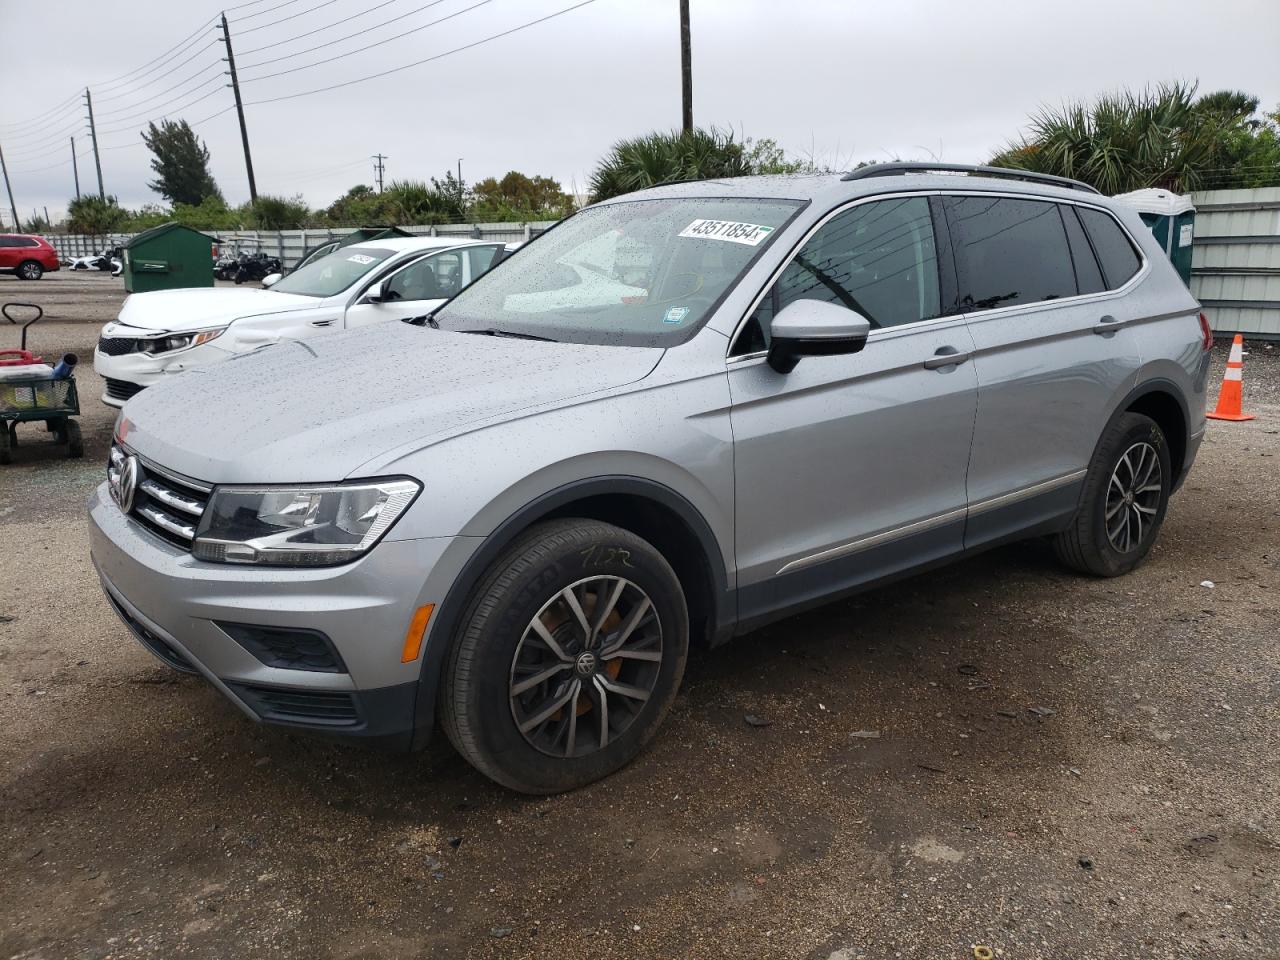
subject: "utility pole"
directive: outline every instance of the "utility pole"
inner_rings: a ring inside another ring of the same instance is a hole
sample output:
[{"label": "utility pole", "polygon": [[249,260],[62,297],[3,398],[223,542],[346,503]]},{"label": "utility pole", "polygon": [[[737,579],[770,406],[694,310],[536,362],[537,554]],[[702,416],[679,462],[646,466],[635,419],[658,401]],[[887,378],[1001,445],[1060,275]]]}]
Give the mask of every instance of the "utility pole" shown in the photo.
[{"label": "utility pole", "polygon": [[680,16],[682,91],[682,129],[685,134],[691,133],[693,128],[690,15],[689,0],[679,0]]},{"label": "utility pole", "polygon": [[0,172],[3,172],[3,176],[8,196],[10,207],[14,222],[14,231],[19,233],[21,228],[10,182],[6,165],[4,159],[2,148],[0,148]]},{"label": "utility pole", "polygon": [[43,207],[44,213],[44,218],[46,223],[51,227],[52,223],[49,217],[47,205]]},{"label": "utility pole", "polygon": [[88,110],[88,121],[90,129],[100,198],[105,199],[105,193],[102,176],[98,143],[96,136],[96,127],[94,121],[90,90],[86,87],[85,94],[86,103]]},{"label": "utility pole", "polygon": [[375,165],[376,177],[379,193],[383,193],[384,160],[389,158],[384,155],[378,154],[372,158],[376,161]]},{"label": "utility pole", "polygon": [[227,19],[224,12],[221,16],[221,26],[227,53],[226,62],[228,63],[235,104],[238,116],[245,158],[251,203],[257,203],[257,192],[243,107],[235,65],[230,34]]},{"label": "utility pole", "polygon": [[73,172],[75,184],[75,189],[76,199],[79,200],[81,196],[78,172],[78,165],[75,147],[75,139],[73,135],[70,139],[71,151],[71,156],[73,167]]},{"label": "utility pole", "polygon": [[458,158],[457,165],[457,175],[460,186],[462,183],[462,158]]}]

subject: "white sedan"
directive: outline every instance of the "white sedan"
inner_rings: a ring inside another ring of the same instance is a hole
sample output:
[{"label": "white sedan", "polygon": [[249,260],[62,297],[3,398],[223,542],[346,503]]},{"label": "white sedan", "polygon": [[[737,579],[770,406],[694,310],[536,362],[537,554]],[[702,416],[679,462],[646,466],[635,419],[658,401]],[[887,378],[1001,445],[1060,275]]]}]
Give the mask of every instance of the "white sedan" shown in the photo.
[{"label": "white sedan", "polygon": [[94,355],[94,368],[106,381],[103,403],[118,407],[142,389],[170,375],[215,363],[275,343],[392,320],[424,317],[494,265],[504,256],[504,243],[442,238],[390,238],[346,246],[293,272],[268,289],[248,288],[181,289],[133,294],[124,303],[117,319],[104,327]]}]

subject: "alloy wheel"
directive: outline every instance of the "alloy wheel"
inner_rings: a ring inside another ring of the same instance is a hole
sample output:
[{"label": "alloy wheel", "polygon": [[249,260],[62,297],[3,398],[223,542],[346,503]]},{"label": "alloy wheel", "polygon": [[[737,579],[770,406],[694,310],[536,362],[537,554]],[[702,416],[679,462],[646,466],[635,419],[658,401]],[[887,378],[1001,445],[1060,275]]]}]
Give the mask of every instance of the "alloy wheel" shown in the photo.
[{"label": "alloy wheel", "polygon": [[1158,452],[1151,443],[1143,441],[1131,445],[1122,456],[1114,469],[1108,485],[1104,521],[1108,538],[1113,548],[1123,554],[1138,549],[1153,528],[1159,511],[1162,494],[1162,473]]},{"label": "alloy wheel", "polygon": [[513,719],[525,740],[542,753],[561,758],[583,757],[603,749],[627,730],[643,708],[657,684],[663,656],[661,624],[649,596],[633,581],[617,576],[600,575],[581,580],[565,587],[545,602],[526,627],[514,653],[509,680],[509,695]]}]

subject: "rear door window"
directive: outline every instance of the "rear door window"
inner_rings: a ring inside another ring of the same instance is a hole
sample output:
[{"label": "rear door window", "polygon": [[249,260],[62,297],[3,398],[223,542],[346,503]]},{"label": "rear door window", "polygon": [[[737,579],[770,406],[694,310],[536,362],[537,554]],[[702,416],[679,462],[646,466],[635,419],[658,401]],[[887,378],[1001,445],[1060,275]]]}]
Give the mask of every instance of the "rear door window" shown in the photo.
[{"label": "rear door window", "polygon": [[985,196],[954,196],[947,198],[948,219],[953,233],[959,274],[961,311],[971,312],[1052,300],[1077,295],[1077,287],[1065,228],[1055,203],[1049,201]]},{"label": "rear door window", "polygon": [[1082,207],[1079,211],[1081,219],[1092,243],[1100,263],[1109,289],[1117,289],[1135,275],[1142,264],[1140,258],[1126,234],[1112,216],[1102,211]]},{"label": "rear door window", "polygon": [[1079,293],[1086,294],[1100,292],[1106,289],[1106,285],[1092,248],[1079,221],[1075,207],[1071,205],[1060,205],[1059,209],[1067,232]]}]

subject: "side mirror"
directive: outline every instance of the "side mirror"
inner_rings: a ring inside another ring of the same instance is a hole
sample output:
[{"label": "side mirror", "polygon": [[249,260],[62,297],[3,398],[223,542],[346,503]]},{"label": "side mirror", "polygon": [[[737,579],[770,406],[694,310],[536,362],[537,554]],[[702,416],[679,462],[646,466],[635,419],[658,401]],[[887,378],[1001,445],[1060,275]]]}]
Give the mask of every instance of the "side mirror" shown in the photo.
[{"label": "side mirror", "polygon": [[395,299],[391,288],[393,277],[387,277],[376,286],[370,289],[364,299],[364,302],[371,303],[380,303]]},{"label": "side mirror", "polygon": [[776,372],[784,374],[791,372],[802,356],[823,356],[849,354],[861,351],[866,344],[871,328],[869,320],[857,312],[845,307],[823,301],[802,299],[792,302],[777,314],[771,323],[771,336],[767,362]]},{"label": "side mirror", "polygon": [[284,274],[277,272],[265,276],[262,281],[262,286],[265,288],[269,288],[279,281]]}]

